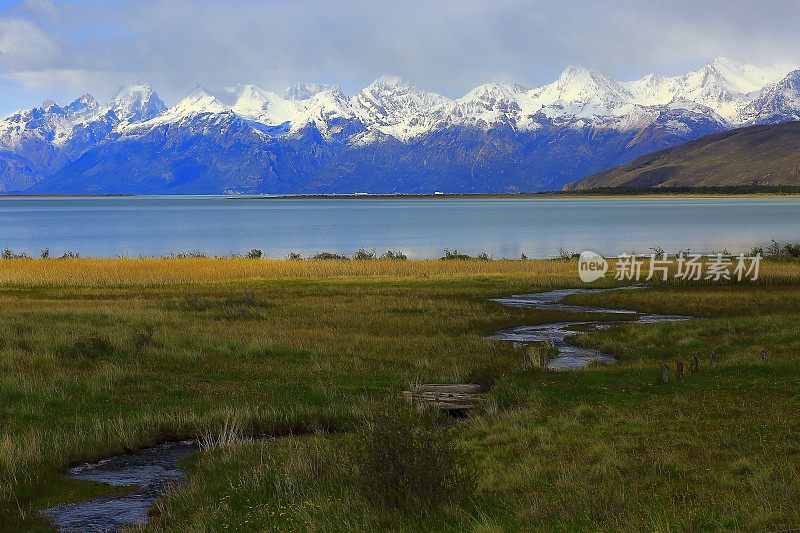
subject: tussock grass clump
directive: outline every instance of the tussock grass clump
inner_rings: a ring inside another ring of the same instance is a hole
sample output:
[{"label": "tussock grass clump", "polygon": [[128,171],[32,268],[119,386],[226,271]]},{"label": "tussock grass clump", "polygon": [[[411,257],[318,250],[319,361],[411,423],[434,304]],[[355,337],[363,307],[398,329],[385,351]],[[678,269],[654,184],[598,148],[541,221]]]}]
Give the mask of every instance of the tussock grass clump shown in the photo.
[{"label": "tussock grass clump", "polygon": [[69,359],[97,359],[110,357],[116,354],[119,349],[115,344],[106,337],[96,332],[92,332],[88,337],[79,338],[69,343],[60,345],[55,350],[55,355],[60,358]]},{"label": "tussock grass clump", "polygon": [[146,325],[136,329],[132,335],[132,344],[135,350],[139,352],[149,347],[153,347],[158,345],[155,336],[156,330],[154,326],[150,325]]},{"label": "tussock grass clump", "polygon": [[452,500],[461,500],[466,493],[465,458],[456,448],[449,428],[441,424],[440,415],[432,410],[417,411],[406,405],[395,405],[379,413],[367,423],[362,435],[361,448],[361,463],[358,470],[359,484],[366,498],[375,505],[395,508],[425,506],[433,506]]},{"label": "tussock grass clump", "polygon": [[194,293],[188,294],[182,301],[170,302],[165,306],[169,309],[201,312],[214,311],[215,318],[228,319],[261,318],[261,310],[271,307],[270,303],[258,297],[253,291],[248,290],[240,294],[223,297],[217,297],[201,296]]},{"label": "tussock grass clump", "polygon": [[523,368],[528,369],[547,369],[551,358],[557,354],[557,350],[553,347],[539,343],[532,343],[524,348]]}]

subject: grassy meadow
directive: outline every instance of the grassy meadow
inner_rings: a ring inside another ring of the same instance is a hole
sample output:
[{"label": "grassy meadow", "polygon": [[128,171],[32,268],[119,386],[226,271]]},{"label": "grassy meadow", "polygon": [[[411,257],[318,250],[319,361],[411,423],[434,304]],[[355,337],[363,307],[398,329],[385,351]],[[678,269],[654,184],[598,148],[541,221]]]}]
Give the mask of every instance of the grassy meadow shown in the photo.
[{"label": "grassy meadow", "polygon": [[[69,465],[168,440],[199,437],[208,449],[187,459],[188,481],[158,502],[144,531],[294,531],[452,530],[465,531],[568,530],[786,530],[800,525],[800,261],[766,261],[758,284],[660,284],[651,289],[576,296],[571,302],[700,317],[690,322],[624,326],[579,335],[574,342],[615,353],[619,362],[575,372],[546,371],[534,364],[545,345],[522,350],[485,337],[501,328],[570,319],[580,315],[506,308],[488,298],[579,285],[575,260],[525,261],[307,261],[193,258],[189,259],[133,259],[3,260],[0,268],[0,531],[51,531],[54,527],[36,512],[45,507],[104,493],[108,487],[68,479],[61,473]],[[480,408],[465,420],[456,421],[410,410],[397,397],[413,382],[474,382],[486,385]],[[675,378],[675,360],[699,357],[700,371]],[[657,373],[663,361],[672,366],[673,378],[662,384]],[[719,368],[708,368],[710,351],[719,353]]]}]

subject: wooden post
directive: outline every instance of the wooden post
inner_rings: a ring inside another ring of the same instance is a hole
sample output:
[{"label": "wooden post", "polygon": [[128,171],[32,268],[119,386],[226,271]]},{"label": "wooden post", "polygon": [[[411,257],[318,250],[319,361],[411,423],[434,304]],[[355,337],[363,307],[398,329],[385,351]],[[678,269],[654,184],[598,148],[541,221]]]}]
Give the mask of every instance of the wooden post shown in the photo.
[{"label": "wooden post", "polygon": [[711,369],[716,369],[718,365],[718,355],[716,349],[714,349],[711,354],[710,359],[710,365]]},{"label": "wooden post", "polygon": [[690,371],[693,373],[698,371],[699,367],[699,362],[697,357],[693,355],[690,361]]},{"label": "wooden post", "polygon": [[662,363],[660,370],[660,376],[663,383],[667,383],[669,379],[669,367],[666,363]]},{"label": "wooden post", "polygon": [[681,379],[684,375],[684,365],[683,361],[679,359],[676,363],[676,376]]}]

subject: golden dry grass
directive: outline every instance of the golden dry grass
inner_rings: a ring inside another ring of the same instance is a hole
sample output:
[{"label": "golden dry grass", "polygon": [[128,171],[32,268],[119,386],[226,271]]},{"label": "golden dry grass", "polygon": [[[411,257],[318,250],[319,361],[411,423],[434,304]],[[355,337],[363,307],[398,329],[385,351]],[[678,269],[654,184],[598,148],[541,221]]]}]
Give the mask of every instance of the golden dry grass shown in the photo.
[{"label": "golden dry grass", "polygon": [[239,258],[181,258],[105,259],[83,258],[66,260],[40,260],[28,259],[6,260],[0,264],[0,284],[30,286],[103,286],[189,284],[274,279],[367,278],[371,277],[424,278],[452,278],[491,275],[527,276],[543,280],[556,279],[578,281],[576,263],[572,261],[521,261],[503,260],[489,261],[391,260],[339,261],[335,260],[323,261],[306,260],[298,261],[274,259],[254,260]]},{"label": "golden dry grass", "polygon": [[[330,261],[269,259],[255,260],[240,258],[80,258],[65,260],[15,259],[1,261],[0,266],[0,285],[84,287],[95,286],[142,286],[180,285],[263,280],[351,278],[457,279],[496,276],[529,279],[539,285],[560,286],[566,284],[581,285],[577,272],[577,260],[494,260],[488,261],[394,260]],[[763,261],[761,268],[761,279],[767,282],[800,280],[800,267],[797,262]],[[611,281],[614,264],[613,260],[607,280]]]}]

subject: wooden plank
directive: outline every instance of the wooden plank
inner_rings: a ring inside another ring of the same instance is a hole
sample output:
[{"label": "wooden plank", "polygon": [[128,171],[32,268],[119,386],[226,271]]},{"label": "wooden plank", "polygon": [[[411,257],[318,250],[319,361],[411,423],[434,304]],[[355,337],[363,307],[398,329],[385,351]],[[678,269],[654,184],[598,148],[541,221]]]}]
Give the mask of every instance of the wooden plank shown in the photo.
[{"label": "wooden plank", "polygon": [[419,384],[411,387],[412,391],[424,392],[441,393],[472,394],[477,394],[481,391],[482,387],[476,384]]},{"label": "wooden plank", "polygon": [[478,394],[482,389],[481,385],[471,384],[416,384],[402,394],[406,400],[413,404],[424,405],[429,405],[435,408],[446,411],[464,411],[475,407],[479,402]]}]

